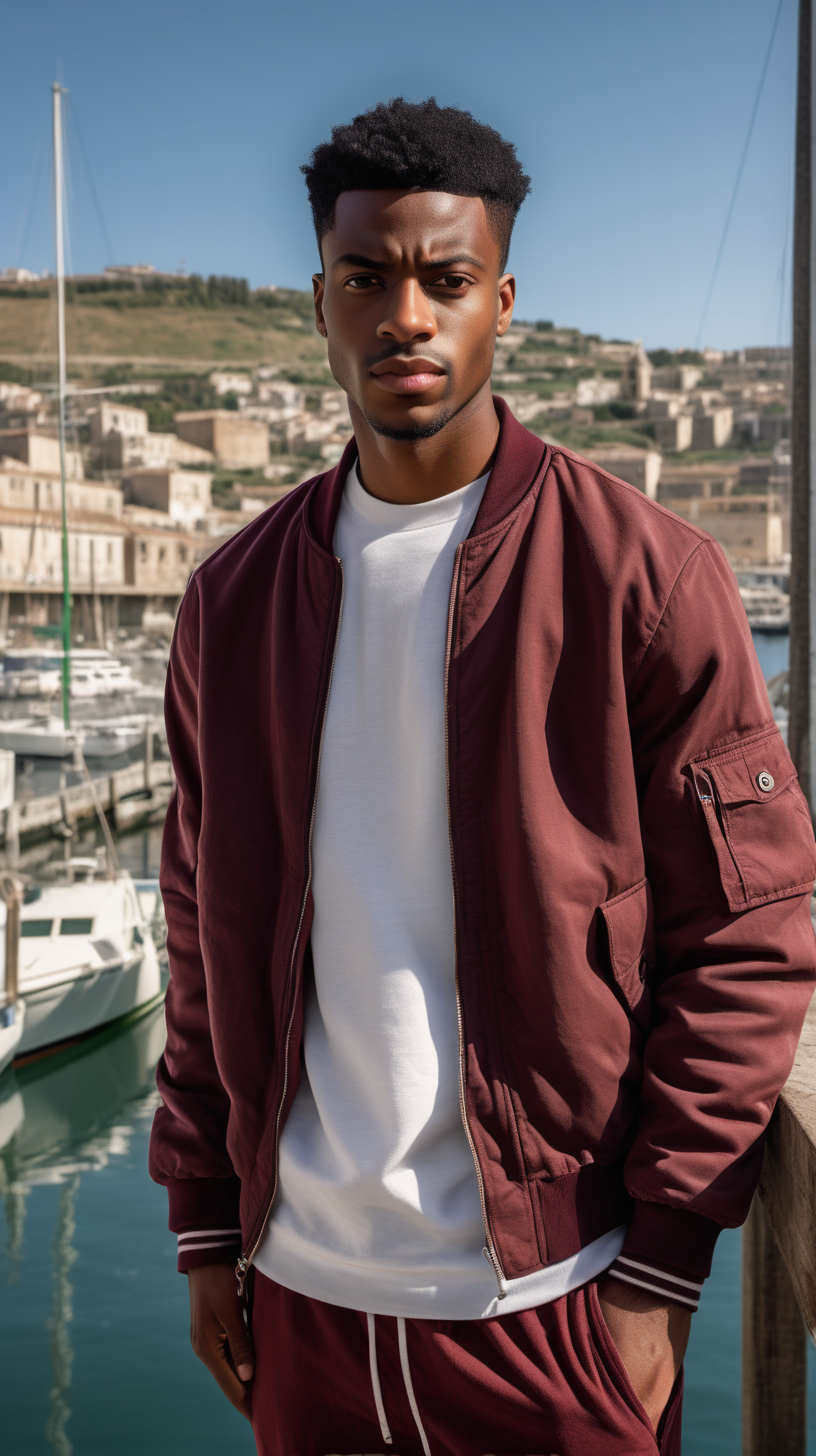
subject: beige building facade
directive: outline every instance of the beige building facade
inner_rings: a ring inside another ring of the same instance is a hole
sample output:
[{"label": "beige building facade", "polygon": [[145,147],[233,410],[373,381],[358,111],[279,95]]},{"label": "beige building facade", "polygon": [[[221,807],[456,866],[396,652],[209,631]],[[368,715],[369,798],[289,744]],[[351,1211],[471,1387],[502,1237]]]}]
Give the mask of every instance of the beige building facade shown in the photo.
[{"label": "beige building facade", "polygon": [[115,432],[125,435],[142,435],[148,433],[148,415],[143,409],[105,401],[89,417],[91,443],[98,448],[109,433]]},{"label": "beige building facade", "polygon": [[[61,516],[55,512],[33,512],[0,506],[0,593],[16,586],[27,589],[40,587],[61,588],[63,579]],[[124,543],[126,527],[113,519],[80,512],[75,518],[68,536],[70,582],[72,590],[96,591],[121,585],[124,579]]]},{"label": "beige building facade", "polygon": [[124,481],[124,496],[128,505],[144,507],[165,513],[174,523],[192,529],[205,517],[212,505],[211,486],[212,476],[207,472],[161,469],[135,471]]},{"label": "beige building facade", "polygon": [[[59,441],[55,436],[40,434],[29,429],[0,429],[0,458],[14,458],[36,471],[59,475],[61,467]],[[68,478],[82,480],[84,473],[81,451],[66,448],[66,474]]]},{"label": "beige building facade", "polygon": [[125,541],[124,572],[125,585],[145,594],[160,595],[180,595],[185,590],[191,571],[206,552],[207,547],[202,551],[202,541],[182,532],[134,524]]},{"label": "beige building facade", "polygon": [[212,452],[220,464],[233,469],[262,467],[269,462],[269,428],[263,421],[249,419],[235,411],[225,410],[176,413],[175,420],[178,434],[183,441]]}]

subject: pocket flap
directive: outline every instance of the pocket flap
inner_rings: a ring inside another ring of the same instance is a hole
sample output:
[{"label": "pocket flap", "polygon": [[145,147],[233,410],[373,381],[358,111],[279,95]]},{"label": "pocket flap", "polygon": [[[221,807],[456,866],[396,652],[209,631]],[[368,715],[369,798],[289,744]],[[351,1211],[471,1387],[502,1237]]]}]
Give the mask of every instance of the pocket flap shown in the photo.
[{"label": "pocket flap", "polygon": [[641,970],[654,961],[654,928],[652,899],[649,881],[645,878],[636,885],[601,905],[600,910],[606,924],[612,965],[615,977],[630,1001],[635,988],[642,980]]},{"label": "pocket flap", "polygon": [[728,805],[752,802],[769,802],[778,796],[796,778],[796,773],[778,728],[773,727],[766,733],[754,739],[705,756],[692,765],[693,769],[701,768],[708,772],[715,784],[721,804]]}]

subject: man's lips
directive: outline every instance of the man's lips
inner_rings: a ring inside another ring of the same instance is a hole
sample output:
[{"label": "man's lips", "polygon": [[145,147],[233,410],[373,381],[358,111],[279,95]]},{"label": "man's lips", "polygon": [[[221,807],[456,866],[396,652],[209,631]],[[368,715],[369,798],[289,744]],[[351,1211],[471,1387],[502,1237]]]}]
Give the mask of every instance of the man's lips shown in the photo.
[{"label": "man's lips", "polygon": [[393,359],[375,367],[371,372],[379,385],[390,392],[403,395],[420,393],[431,388],[444,377],[444,372],[436,365],[424,359],[406,360]]}]

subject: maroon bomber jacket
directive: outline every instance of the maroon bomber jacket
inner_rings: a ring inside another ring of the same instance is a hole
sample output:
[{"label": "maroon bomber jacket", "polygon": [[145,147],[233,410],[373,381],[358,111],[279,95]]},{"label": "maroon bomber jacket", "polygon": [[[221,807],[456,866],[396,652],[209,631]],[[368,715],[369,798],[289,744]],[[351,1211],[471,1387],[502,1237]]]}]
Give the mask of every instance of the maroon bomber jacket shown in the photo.
[{"label": "maroon bomber jacket", "polygon": [[[450,823],[454,883],[462,1109],[482,1196],[486,1249],[500,1284],[565,1258],[622,1221],[630,1225],[619,1268],[696,1299],[720,1229],[743,1221],[759,1174],[766,1123],[790,1069],[816,970],[809,904],[816,863],[809,812],[772,714],[733,575],[718,545],[693,526],[581,458],[546,445],[522,428],[499,399],[501,433],[493,469],[472,531],[457,553],[451,592],[446,675]],[[354,441],[336,468],[295,489],[219,549],[193,575],[180,610],[168,676],[165,716],[178,785],[166,821],[161,882],[169,929],[168,1043],[157,1074],[162,1100],[152,1132],[150,1173],[167,1187],[183,1267],[237,1256],[241,1275],[251,1263],[275,1197],[278,1139],[298,1085],[310,924],[310,847],[322,732],[343,591],[342,567],[331,551],[335,522]]]}]

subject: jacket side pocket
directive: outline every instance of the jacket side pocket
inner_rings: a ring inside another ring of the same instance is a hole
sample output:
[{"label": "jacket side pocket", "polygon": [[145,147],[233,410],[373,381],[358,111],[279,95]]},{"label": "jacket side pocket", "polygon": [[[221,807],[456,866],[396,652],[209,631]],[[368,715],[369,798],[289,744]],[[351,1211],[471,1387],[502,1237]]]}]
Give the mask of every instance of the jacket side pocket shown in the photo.
[{"label": "jacket side pocket", "polygon": [[777,726],[693,760],[688,767],[719,870],[719,878],[731,912],[736,913],[776,900],[811,891],[816,873],[816,847],[806,801],[799,787],[796,773]]},{"label": "jacket side pocket", "polygon": [[634,886],[603,903],[599,908],[606,927],[611,965],[615,980],[632,1012],[638,1009],[645,993],[644,987],[647,971],[655,962],[654,920],[651,891],[648,880],[644,878]]}]

